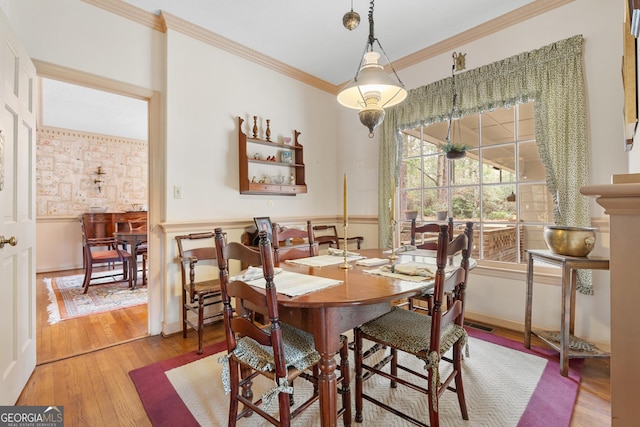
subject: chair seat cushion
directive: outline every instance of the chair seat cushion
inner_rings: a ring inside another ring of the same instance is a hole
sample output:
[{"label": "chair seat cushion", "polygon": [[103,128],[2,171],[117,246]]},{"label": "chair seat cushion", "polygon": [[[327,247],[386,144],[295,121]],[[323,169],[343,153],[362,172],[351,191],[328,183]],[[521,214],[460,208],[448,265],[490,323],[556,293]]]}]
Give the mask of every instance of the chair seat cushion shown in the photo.
[{"label": "chair seat cushion", "polygon": [[[293,367],[299,370],[304,370],[316,364],[320,359],[320,355],[315,349],[314,341],[312,335],[299,329],[284,323],[280,323],[282,331],[284,354],[285,361],[287,368]],[[242,337],[237,342],[236,348],[233,352],[234,356],[240,361],[260,371],[271,371],[275,369],[275,364],[273,354],[273,350],[271,346],[265,346],[248,337]],[[265,330],[270,332],[270,326],[266,326]]]},{"label": "chair seat cushion", "polygon": [[[374,339],[382,341],[402,351],[414,354],[423,353],[428,355],[430,343],[431,316],[413,311],[394,307],[391,311],[359,327],[362,332]],[[463,327],[456,324],[448,324],[441,330],[441,339],[440,354],[446,353],[460,338],[466,344],[467,334]]]},{"label": "chair seat cushion", "polygon": [[[200,282],[195,282],[193,292],[194,300],[195,302],[199,296],[207,297],[211,294],[218,294],[221,292],[220,283],[218,279],[213,279]],[[191,285],[187,283],[185,287],[187,294],[189,294]]]},{"label": "chair seat cushion", "polygon": [[102,260],[111,260],[115,259],[117,260],[121,258],[128,258],[131,256],[128,252],[121,250],[106,250],[102,251],[91,251],[91,257],[95,262],[99,262]]}]

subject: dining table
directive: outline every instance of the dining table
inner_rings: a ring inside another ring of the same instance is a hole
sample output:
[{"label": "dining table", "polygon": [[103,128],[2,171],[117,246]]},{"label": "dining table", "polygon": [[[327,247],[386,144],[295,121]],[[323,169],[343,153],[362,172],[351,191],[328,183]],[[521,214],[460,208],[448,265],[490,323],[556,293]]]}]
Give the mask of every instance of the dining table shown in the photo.
[{"label": "dining table", "polygon": [[[279,263],[279,267],[286,271],[339,281],[338,284],[295,296],[278,293],[279,316],[282,321],[313,334],[316,349],[320,355],[319,370],[319,384],[321,423],[322,427],[335,426],[337,422],[337,378],[335,373],[336,365],[335,357],[340,347],[340,335],[391,310],[394,301],[419,295],[433,288],[433,279],[418,281],[372,274],[370,270],[376,270],[379,266],[356,265],[358,258],[387,260],[390,254],[380,249],[367,249],[358,251],[359,257],[339,257],[352,267],[344,269],[344,262],[321,266],[304,265],[298,259]],[[435,251],[419,251],[399,253],[393,263],[416,262],[423,262],[435,265]],[[277,274],[274,282],[278,286]]]},{"label": "dining table", "polygon": [[[132,256],[137,257],[137,255],[135,250],[138,245],[148,241],[148,234],[147,230],[120,230],[113,233],[115,240],[120,242],[124,245],[124,249],[128,250],[129,244],[132,249]],[[137,277],[134,276],[133,281],[133,289],[136,289]],[[137,264],[137,260],[135,260],[135,265]],[[133,271],[137,270],[134,267]]]}]

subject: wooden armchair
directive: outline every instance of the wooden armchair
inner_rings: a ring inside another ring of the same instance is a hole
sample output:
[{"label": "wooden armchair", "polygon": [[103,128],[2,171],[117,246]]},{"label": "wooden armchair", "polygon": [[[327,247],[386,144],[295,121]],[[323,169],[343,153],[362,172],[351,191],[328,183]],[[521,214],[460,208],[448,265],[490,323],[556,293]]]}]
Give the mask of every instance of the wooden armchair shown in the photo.
[{"label": "wooden armchair", "polygon": [[217,270],[216,252],[213,232],[207,233],[194,233],[187,235],[176,236],[178,251],[178,260],[180,264],[182,285],[182,310],[183,338],[187,338],[187,328],[190,327],[198,333],[198,354],[202,354],[203,328],[223,318],[219,280],[211,269]]},{"label": "wooden armchair", "polygon": [[[315,225],[313,228],[315,240],[319,245],[326,245],[340,249],[340,243],[344,242],[344,238],[338,237],[337,227],[334,225]],[[357,249],[361,249],[361,244],[363,240],[363,236],[355,236],[351,237],[347,237],[347,244],[355,242],[357,245]]]}]

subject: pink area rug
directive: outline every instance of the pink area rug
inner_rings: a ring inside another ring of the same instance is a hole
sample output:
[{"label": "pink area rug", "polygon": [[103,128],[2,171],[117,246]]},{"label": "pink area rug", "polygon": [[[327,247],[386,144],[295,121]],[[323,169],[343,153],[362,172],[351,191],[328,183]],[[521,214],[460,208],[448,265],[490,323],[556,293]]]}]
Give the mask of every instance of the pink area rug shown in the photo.
[{"label": "pink area rug", "polygon": [[[469,328],[471,357],[465,360],[464,375],[466,399],[471,419],[467,423],[461,419],[454,393],[446,393],[441,400],[441,426],[534,426],[557,427],[569,425],[581,377],[583,360],[571,359],[569,377],[562,377],[559,372],[558,354],[552,350],[543,348],[524,349],[522,343],[498,337],[492,334]],[[216,353],[226,353],[225,342],[207,346],[203,355],[197,355],[196,351],[131,371],[130,375],[153,426],[226,426],[228,399],[221,390],[220,371]],[[401,420],[365,402],[363,426],[383,425],[390,426],[402,426]],[[318,411],[312,407],[304,413],[310,413],[309,418],[296,421],[296,425],[320,425],[314,419]],[[420,403],[424,396],[417,394],[413,403],[407,392],[402,392],[401,399],[409,401],[409,406]],[[239,422],[239,426],[263,425],[257,416]],[[448,394],[452,397],[451,409],[447,409],[443,401]],[[386,384],[375,386],[386,395],[390,394]],[[502,390],[505,396],[495,396]],[[197,396],[190,396],[185,387],[191,392]],[[191,381],[185,386],[185,381]]]}]

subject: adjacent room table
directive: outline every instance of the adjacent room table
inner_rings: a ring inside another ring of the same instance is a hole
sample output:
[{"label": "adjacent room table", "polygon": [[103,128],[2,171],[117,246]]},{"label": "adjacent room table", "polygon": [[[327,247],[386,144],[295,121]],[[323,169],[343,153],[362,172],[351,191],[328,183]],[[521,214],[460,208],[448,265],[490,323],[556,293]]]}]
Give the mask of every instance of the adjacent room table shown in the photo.
[{"label": "adjacent room table", "polygon": [[[115,239],[121,242],[125,245],[125,250],[128,250],[129,245],[132,249],[131,254],[135,257],[137,256],[135,249],[138,245],[148,240],[148,232],[145,230],[135,230],[131,231],[127,230],[123,230],[121,231],[116,231],[113,233]],[[136,287],[137,279],[137,275],[133,277],[133,289],[137,288]],[[134,260],[134,266],[137,265],[137,260]],[[135,267],[132,271],[136,271]]]},{"label": "adjacent room table", "polygon": [[[336,367],[335,356],[340,346],[339,338],[340,334],[388,312],[391,308],[392,301],[421,294],[424,290],[433,286],[433,279],[419,282],[386,277],[363,272],[377,267],[357,266],[355,261],[351,261],[352,269],[342,269],[337,265],[316,267],[284,262],[280,263],[280,267],[287,271],[327,278],[341,280],[340,284],[302,295],[293,297],[279,294],[279,314],[282,321],[314,334],[316,348],[322,357],[319,363],[320,377],[319,381],[321,421],[323,427],[337,425],[337,388],[335,371]],[[435,259],[426,260],[424,256],[413,256],[408,253],[399,255],[397,262],[407,262],[411,261],[435,263]],[[359,250],[360,254],[368,258],[385,258],[389,255],[377,249]]]}]

